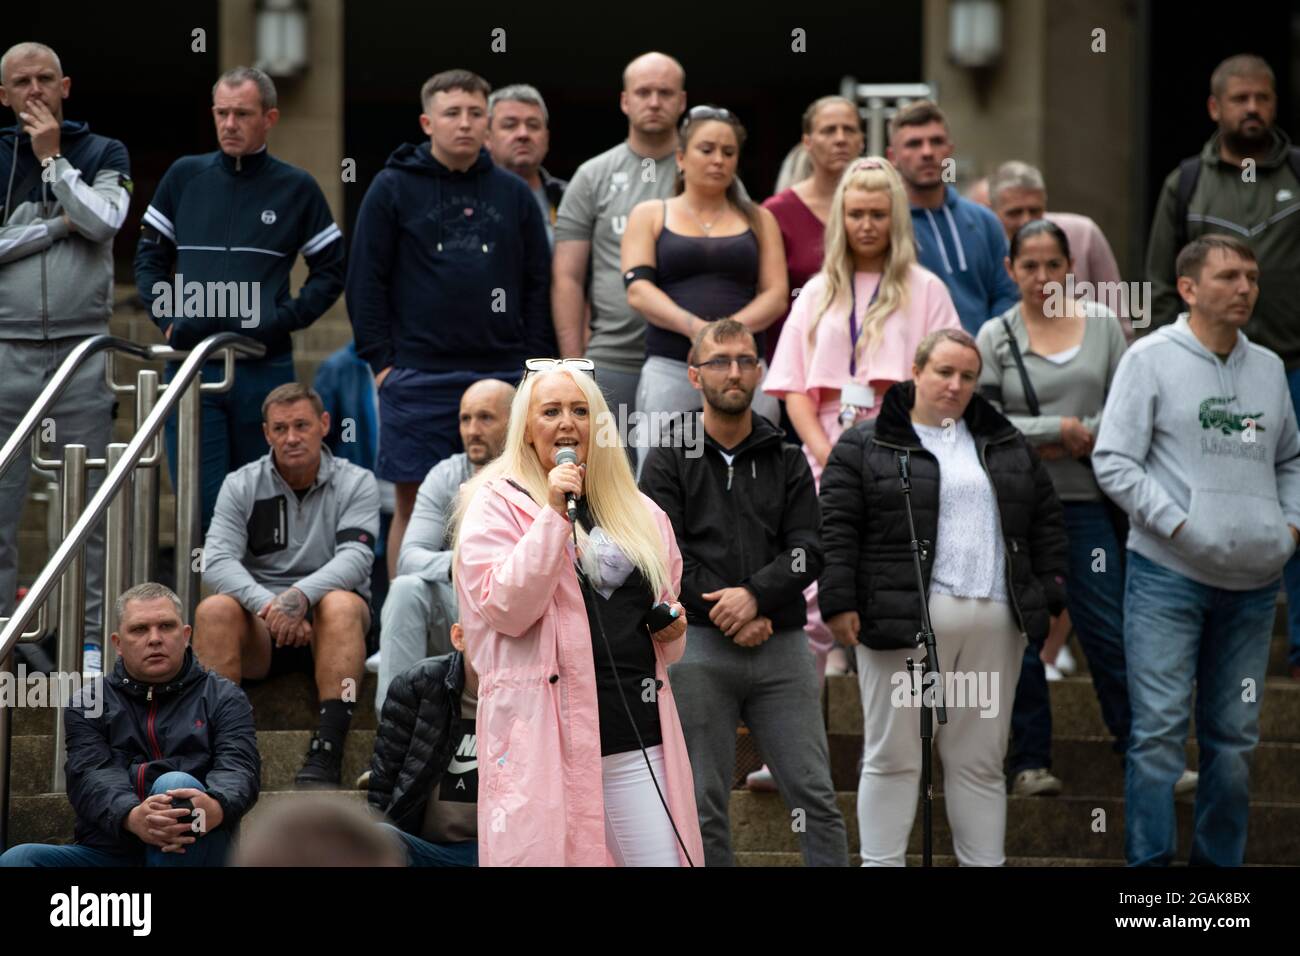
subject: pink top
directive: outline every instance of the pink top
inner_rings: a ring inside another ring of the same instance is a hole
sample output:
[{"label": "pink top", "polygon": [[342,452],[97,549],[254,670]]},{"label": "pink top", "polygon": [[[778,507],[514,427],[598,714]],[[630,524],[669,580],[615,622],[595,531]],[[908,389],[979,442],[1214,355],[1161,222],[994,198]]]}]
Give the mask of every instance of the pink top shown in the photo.
[{"label": "pink top", "polygon": [[[793,299],[810,278],[820,271],[823,263],[825,226],[791,187],[767,199],[762,205],[772,213],[778,224],[782,236],[788,272],[790,294]],[[766,358],[772,362],[782,329],[790,314],[784,315],[766,329]]]},{"label": "pink top", "polygon": [[[477,723],[479,764],[478,825],[480,866],[605,866],[613,862],[605,841],[601,753],[594,659],[587,613],[574,568],[570,524],[550,507],[541,506],[507,481],[499,479],[481,487],[466,511],[455,581],[468,658],[479,676]],[[659,784],[694,864],[704,865],[691,767],[667,669],[683,655],[686,637],[667,644],[654,642],[665,775]],[[640,501],[654,519],[663,540],[673,590],[679,587],[682,561],[669,518],[644,494]],[[675,601],[674,592],[659,597]]]},{"label": "pink top", "polygon": [[[792,309],[763,388],[766,393],[782,398],[790,392],[805,394],[819,404],[835,400],[849,376],[850,334],[847,301],[832,305],[817,324],[815,344],[808,343],[808,330],[825,288],[825,277],[820,273],[805,284]],[[894,383],[910,379],[915,350],[925,336],[938,328],[962,328],[947,287],[936,275],[916,264],[909,275],[909,300],[905,311],[889,315],[873,351],[860,355],[855,381],[875,389],[877,408],[884,391]],[[865,310],[881,278],[879,273],[858,273],[854,277],[859,318]]]},{"label": "pink top", "polygon": [[[1060,227],[1066,235],[1074,262],[1073,271],[1075,283],[1120,283],[1121,277],[1118,266],[1108,241],[1096,222],[1086,215],[1060,212],[1047,212],[1044,218]],[[1135,337],[1130,317],[1120,316],[1121,324],[1127,341],[1131,344]],[[1093,291],[1085,289],[1080,298],[1097,298]]]}]

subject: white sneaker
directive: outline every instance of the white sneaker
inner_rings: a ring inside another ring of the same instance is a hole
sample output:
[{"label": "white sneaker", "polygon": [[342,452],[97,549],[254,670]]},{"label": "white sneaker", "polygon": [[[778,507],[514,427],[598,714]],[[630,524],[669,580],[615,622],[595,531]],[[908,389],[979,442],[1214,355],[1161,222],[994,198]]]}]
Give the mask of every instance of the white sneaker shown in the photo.
[{"label": "white sneaker", "polygon": [[378,673],[379,669],[381,651],[377,651],[368,657],[365,662],[365,671],[369,673]]},{"label": "white sneaker", "polygon": [[837,645],[828,652],[825,672],[826,676],[840,676],[849,674],[849,665],[847,652],[841,645]]},{"label": "white sneaker", "polygon": [[1064,679],[1064,675],[1060,669],[1054,664],[1045,664],[1044,667],[1047,681],[1052,682],[1059,681]]},{"label": "white sneaker", "polygon": [[760,769],[747,775],[746,780],[747,790],[761,792],[774,792],[778,790],[773,776],[767,766],[763,765]]},{"label": "white sneaker", "polygon": [[1055,667],[1061,675],[1070,676],[1076,672],[1077,668],[1077,664],[1067,644],[1062,646],[1059,651],[1055,663]]},{"label": "white sneaker", "polygon": [[102,650],[100,646],[86,643],[83,647],[83,675],[98,675],[102,673]]},{"label": "white sneaker", "polygon": [[1012,794],[1016,796],[1057,796],[1063,791],[1063,781],[1045,768],[1034,768],[1019,772],[1015,777],[1012,788]]},{"label": "white sneaker", "polygon": [[1178,798],[1194,796],[1197,789],[1199,777],[1199,773],[1185,768],[1174,787],[1174,794],[1176,799]]}]

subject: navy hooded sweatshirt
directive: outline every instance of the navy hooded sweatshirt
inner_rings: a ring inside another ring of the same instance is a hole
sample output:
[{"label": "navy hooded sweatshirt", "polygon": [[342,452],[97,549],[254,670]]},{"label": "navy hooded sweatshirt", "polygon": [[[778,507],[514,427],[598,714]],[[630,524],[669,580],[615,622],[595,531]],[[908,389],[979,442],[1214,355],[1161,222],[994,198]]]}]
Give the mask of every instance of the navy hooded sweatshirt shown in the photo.
[{"label": "navy hooded sweatshirt", "polygon": [[468,370],[486,372],[519,370],[527,357],[553,355],[555,348],[549,308],[550,255],[542,215],[525,181],[493,164],[485,148],[468,171],[452,171],[435,159],[427,142],[405,144],[394,151],[366,193],[357,221],[346,286],[346,299],[358,353],[376,373],[390,366],[440,372]]}]

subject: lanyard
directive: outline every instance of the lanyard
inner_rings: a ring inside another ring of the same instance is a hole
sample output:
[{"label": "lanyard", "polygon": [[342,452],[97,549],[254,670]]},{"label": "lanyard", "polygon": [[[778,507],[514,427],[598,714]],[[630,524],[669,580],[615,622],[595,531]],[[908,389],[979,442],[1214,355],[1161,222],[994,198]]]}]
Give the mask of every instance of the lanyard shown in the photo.
[{"label": "lanyard", "polygon": [[[849,314],[850,346],[850,378],[856,378],[856,351],[861,336],[865,331],[865,321],[862,329],[858,329],[856,317],[856,276],[851,281],[851,306]],[[883,283],[883,272],[868,302],[866,310],[868,313],[877,300],[880,288]]]}]

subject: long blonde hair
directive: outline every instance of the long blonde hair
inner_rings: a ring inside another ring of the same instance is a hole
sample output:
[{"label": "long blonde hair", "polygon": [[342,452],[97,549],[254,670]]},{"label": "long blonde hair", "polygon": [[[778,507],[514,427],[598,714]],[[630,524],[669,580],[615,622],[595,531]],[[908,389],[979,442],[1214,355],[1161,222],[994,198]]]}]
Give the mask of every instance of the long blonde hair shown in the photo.
[{"label": "long blonde hair", "polygon": [[[669,578],[667,555],[659,529],[642,500],[623,448],[616,441],[600,440],[611,418],[607,403],[594,380],[585,372],[556,368],[528,374],[517,389],[511,405],[508,429],[502,454],[462,486],[453,517],[454,541],[453,569],[458,565],[465,512],[477,494],[493,479],[509,478],[525,489],[541,507],[548,507],[548,466],[543,464],[525,437],[535,388],[548,375],[567,374],[582,392],[587,403],[590,426],[585,463],[584,493],[594,522],[612,538],[644,576],[656,598],[667,592],[676,597],[676,590]],[[586,534],[579,528],[579,546],[586,552]]]},{"label": "long blonde hair", "polygon": [[858,361],[878,345],[885,320],[895,312],[907,307],[909,295],[909,273],[917,261],[910,209],[901,177],[887,160],[873,156],[856,160],[847,167],[838,184],[832,202],[825,235],[825,250],[821,274],[825,280],[825,289],[808,329],[809,345],[815,343],[816,328],[823,315],[838,302],[848,306],[855,270],[853,254],[847,238],[844,209],[845,194],[850,190],[887,193],[890,199],[890,218],[889,239],[878,297],[862,318],[863,334],[857,348]]}]

